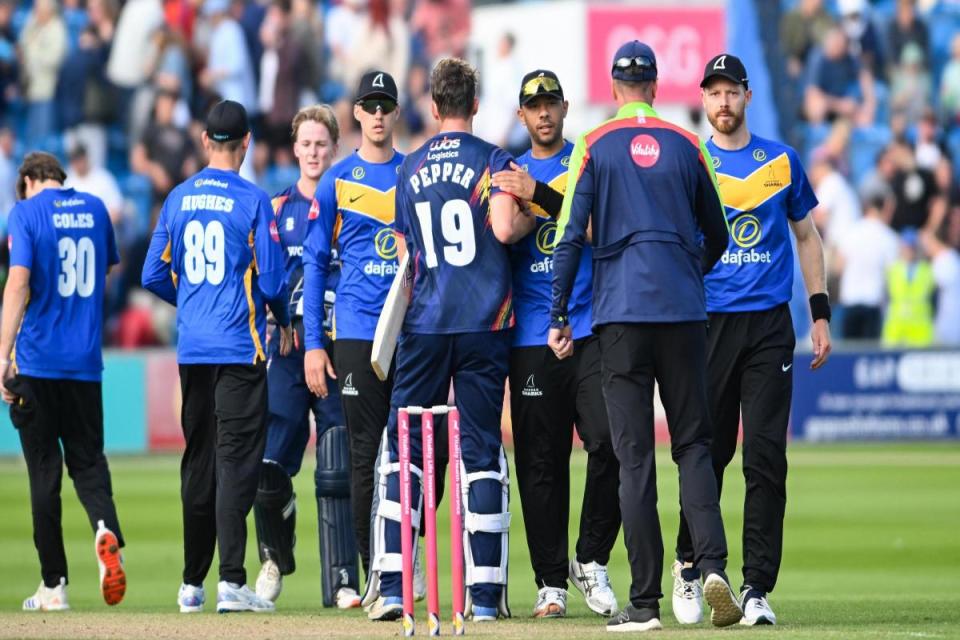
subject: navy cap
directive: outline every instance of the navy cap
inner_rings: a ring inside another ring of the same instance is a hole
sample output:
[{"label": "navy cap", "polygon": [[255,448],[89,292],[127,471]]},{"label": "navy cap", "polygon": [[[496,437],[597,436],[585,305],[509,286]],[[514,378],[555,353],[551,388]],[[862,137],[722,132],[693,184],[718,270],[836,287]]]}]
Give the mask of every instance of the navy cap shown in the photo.
[{"label": "navy cap", "polygon": [[375,96],[382,97],[398,102],[398,90],[394,78],[388,73],[377,70],[371,70],[364,74],[360,80],[356,96],[356,101],[361,101]]},{"label": "navy cap", "polygon": [[637,40],[633,40],[620,46],[613,58],[611,74],[612,78],[623,81],[632,82],[650,81],[657,79],[657,66],[655,54],[650,46]]},{"label": "navy cap", "polygon": [[209,138],[217,142],[224,142],[241,139],[249,132],[249,127],[246,110],[240,103],[229,100],[224,100],[214,105],[207,116],[206,131]]},{"label": "navy cap", "polygon": [[745,67],[740,59],[732,54],[723,53],[715,56],[708,61],[705,67],[703,78],[700,85],[703,89],[713,77],[723,77],[737,84],[743,85],[744,89],[748,89],[748,79]]}]

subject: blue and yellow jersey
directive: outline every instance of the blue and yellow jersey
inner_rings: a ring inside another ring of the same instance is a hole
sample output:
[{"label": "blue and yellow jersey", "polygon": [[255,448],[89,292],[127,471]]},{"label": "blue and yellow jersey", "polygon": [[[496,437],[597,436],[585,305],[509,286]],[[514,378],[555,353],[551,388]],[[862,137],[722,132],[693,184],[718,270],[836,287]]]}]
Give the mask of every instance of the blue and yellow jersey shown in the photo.
[{"label": "blue and yellow jersey", "polygon": [[206,168],[175,188],[165,201],[148,250],[142,277],[142,285],[177,307],[178,362],[182,364],[253,364],[265,360],[266,302],[281,325],[289,324],[288,302],[280,238],[269,196],[264,191],[230,171]]},{"label": "blue and yellow jersey", "polygon": [[310,225],[304,244],[303,260],[305,273],[304,308],[305,345],[308,350],[321,347],[323,315],[320,292],[326,290],[332,248],[338,247],[341,269],[333,315],[333,339],[372,340],[378,319],[394,276],[398,268],[396,239],[393,232],[395,213],[395,195],[398,169],[404,157],[398,152],[386,163],[367,163],[355,152],[332,167],[324,174],[317,188],[316,199],[319,205],[319,215]]},{"label": "blue and yellow jersey", "polygon": [[767,310],[790,300],[792,291],[794,262],[788,220],[801,221],[818,203],[797,155],[793,149],[783,144],[752,135],[749,144],[741,149],[730,151],[719,148],[711,140],[707,143],[717,178],[730,230],[728,249],[704,280],[708,312],[734,312]]},{"label": "blue and yellow jersey", "polygon": [[47,189],[17,204],[11,211],[8,222],[8,243],[11,265],[30,269],[28,305],[16,338],[15,353],[16,367],[20,374],[42,378],[100,381],[103,369],[101,350],[105,278],[109,267],[120,262],[112,225],[103,202],[91,194],[68,189]]},{"label": "blue and yellow jersey", "polygon": [[[557,223],[535,203],[530,206],[537,218],[536,230],[511,247],[511,256],[513,271],[513,293],[516,322],[512,344],[520,347],[545,345],[549,331],[554,248],[556,237]],[[569,303],[570,322],[575,340],[591,334],[592,254],[589,246],[585,246]],[[561,150],[549,158],[537,159],[529,151],[517,158],[517,162],[537,181],[545,183],[562,194],[566,191],[568,168],[574,145],[567,141]]]},{"label": "blue and yellow jersey", "polygon": [[411,298],[402,329],[407,333],[446,334],[502,330],[513,326],[512,279],[509,252],[494,236],[489,215],[490,198],[508,196],[490,184],[492,174],[509,167],[512,158],[501,149],[470,134],[457,132],[438,134],[408,156],[401,167],[397,193],[397,231],[403,235],[412,259],[414,274]]}]

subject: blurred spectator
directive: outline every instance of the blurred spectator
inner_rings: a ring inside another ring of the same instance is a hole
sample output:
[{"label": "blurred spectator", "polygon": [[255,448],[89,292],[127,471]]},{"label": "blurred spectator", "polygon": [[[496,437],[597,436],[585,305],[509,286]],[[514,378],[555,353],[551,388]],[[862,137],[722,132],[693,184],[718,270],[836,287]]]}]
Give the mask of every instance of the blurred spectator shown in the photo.
[{"label": "blurred spectator", "polygon": [[951,56],[942,73],[940,81],[940,106],[948,127],[954,127],[960,124],[960,32],[953,37],[951,44]]},{"label": "blurred spectator", "polygon": [[202,14],[210,21],[211,29],[209,47],[205,66],[200,75],[200,84],[205,88],[215,93],[219,98],[232,100],[242,104],[252,118],[257,112],[254,71],[243,31],[238,23],[228,12],[230,8],[230,0],[204,0]]},{"label": "blurred spectator", "polygon": [[809,176],[819,203],[813,211],[813,219],[824,240],[824,244],[830,247],[836,246],[843,238],[849,234],[850,230],[861,217],[861,208],[856,193],[844,176],[839,173],[829,159],[823,158],[814,161],[809,168]]},{"label": "blurred spectator", "polygon": [[304,76],[307,80],[301,97],[300,104],[313,104],[319,102],[319,92],[325,80],[324,65],[324,27],[320,12],[312,0],[293,0],[291,4],[291,16],[290,27],[293,37],[299,42],[303,52]]},{"label": "blurred spectator", "polygon": [[56,102],[59,127],[64,132],[64,143],[68,149],[81,144],[88,150],[88,159],[94,166],[101,166],[105,163],[107,144],[104,124],[114,119],[115,98],[111,86],[103,79],[102,71],[109,53],[109,43],[102,42],[95,25],[88,25],[79,36],[77,48],[66,58],[60,71],[56,92]]},{"label": "blurred spectator", "polygon": [[388,72],[395,80],[399,88],[405,86],[410,58],[410,35],[399,9],[392,8],[388,0],[370,0],[367,14],[360,29],[358,38],[354,42],[350,57],[351,65],[347,75],[347,87],[357,86],[362,75],[373,68]]},{"label": "blurred spectator", "polygon": [[527,70],[523,69],[515,53],[515,38],[512,33],[506,32],[500,36],[494,58],[487,63],[485,70],[485,80],[482,86],[482,112],[478,114],[478,135],[505,149],[510,150],[510,134],[517,124],[522,130],[521,141],[529,141],[528,135],[519,123],[517,117],[517,81]]},{"label": "blurred spectator", "polygon": [[799,77],[810,52],[816,43],[820,43],[828,30],[834,25],[834,21],[823,5],[823,0],[801,0],[794,8],[783,16],[780,26],[780,41],[782,50],[787,57],[787,63],[788,73],[795,78]]},{"label": "blurred spectator", "polygon": [[192,41],[194,23],[196,15],[196,3],[192,0],[163,0],[163,4],[164,18],[166,25],[182,37],[184,41],[188,42]]},{"label": "blurred spectator", "polygon": [[937,191],[936,183],[931,171],[917,167],[912,148],[902,143],[891,144],[891,158],[895,167],[894,173],[888,180],[895,199],[895,208],[891,224],[894,230],[900,231],[907,227],[920,228],[926,225],[930,212],[931,203]]},{"label": "blurred spectator", "polygon": [[937,286],[936,309],[934,332],[937,343],[950,346],[960,346],[960,253],[946,243],[943,232],[926,230],[921,233],[924,250],[931,257],[933,278]]},{"label": "blurred spectator", "polygon": [[302,42],[293,36],[290,23],[290,4],[287,0],[273,3],[268,10],[260,31],[264,52],[260,61],[259,109],[264,119],[266,141],[272,151],[290,148],[290,123],[298,110],[301,90],[308,80],[306,59],[307,55],[302,46]]},{"label": "blurred spectator", "polygon": [[414,62],[408,72],[406,91],[401,93],[401,100],[405,100],[400,117],[405,132],[408,137],[407,148],[416,148],[432,135],[433,121],[431,110],[432,99],[429,89],[429,70],[422,64]]},{"label": "blurred spectator", "polygon": [[118,184],[113,174],[103,167],[94,165],[88,156],[87,150],[81,143],[68,150],[68,157],[69,163],[65,187],[90,193],[100,198],[104,203],[119,236],[125,223],[125,203]]},{"label": "blurred spectator", "polygon": [[848,232],[838,238],[836,245],[835,268],[841,272],[839,292],[839,300],[844,309],[841,336],[847,339],[880,339],[882,325],[882,312],[886,294],[887,272],[899,257],[899,240],[888,224],[893,211],[889,200],[880,198],[867,203],[863,217],[852,224]]},{"label": "blurred spectator", "polygon": [[27,136],[33,148],[48,150],[53,148],[52,136],[56,125],[54,96],[59,70],[67,51],[67,32],[63,21],[58,12],[56,0],[37,0],[20,36],[23,75],[21,79],[25,86],[25,95],[27,106]]},{"label": "blurred spectator", "polygon": [[900,244],[900,256],[890,267],[887,278],[888,307],[882,333],[883,343],[887,346],[918,347],[929,346],[933,341],[934,333],[932,301],[935,288],[932,268],[929,262],[920,257],[918,245],[918,233],[914,228],[908,228],[901,233]]},{"label": "blurred spectator", "polygon": [[75,50],[78,44],[80,35],[89,24],[89,16],[86,8],[82,6],[81,0],[63,0],[62,5],[62,16],[67,32],[68,48],[69,52]]},{"label": "blurred spectator", "polygon": [[889,26],[888,37],[888,50],[894,63],[901,60],[904,48],[909,44],[915,44],[920,50],[922,57],[921,64],[929,67],[929,40],[928,29],[922,20],[917,16],[915,0],[898,0],[895,15]]},{"label": "blurred spectator", "polygon": [[154,33],[151,40],[151,51],[146,63],[146,74],[148,78],[155,78],[160,74],[168,74],[176,77],[180,96],[188,105],[192,103],[193,89],[193,80],[190,55],[185,39],[178,31],[166,25],[161,25]]},{"label": "blurred spectator", "polygon": [[869,69],[875,78],[883,77],[885,61],[881,41],[869,12],[869,6],[866,0],[839,0],[838,3],[842,19],[841,24],[848,40],[848,47],[850,54],[860,61],[865,68]]},{"label": "blurred spectator", "polygon": [[163,22],[164,18],[163,9],[160,0],[127,0],[121,12],[117,23],[106,71],[107,78],[119,88],[118,99],[118,108],[121,121],[126,126],[129,116],[129,109],[135,90],[147,80],[148,61],[152,49],[146,46],[152,35]]},{"label": "blurred spectator", "polygon": [[[331,52],[327,72],[332,85],[327,88],[325,98],[333,101],[348,99],[356,87],[356,82],[350,85],[350,72],[354,64],[350,57],[355,50],[366,21],[367,0],[341,0],[340,4],[333,6],[327,15],[325,34],[325,40]],[[346,120],[338,113],[338,121],[342,123],[352,121],[352,111],[345,112]]]},{"label": "blurred spectator", "polygon": [[893,109],[902,113],[905,117],[908,124],[915,124],[929,107],[932,96],[932,84],[930,73],[924,68],[924,57],[920,47],[916,43],[910,42],[903,47],[898,63],[894,67],[891,74],[891,105]]},{"label": "blurred spectator", "polygon": [[15,96],[17,92],[18,68],[18,62],[16,52],[16,37],[11,23],[15,5],[13,0],[0,0],[0,124],[6,124],[8,104]]},{"label": "blurred spectator", "polygon": [[426,54],[431,63],[444,56],[465,57],[470,28],[471,0],[417,0],[411,20],[411,29],[422,38]]},{"label": "blurred spectator", "polygon": [[932,110],[928,107],[917,124],[917,130],[915,146],[915,156],[917,167],[931,171],[935,171],[943,157],[943,153],[938,138],[938,125],[936,117]]},{"label": "blurred spectator", "polygon": [[827,32],[821,49],[813,52],[810,67],[810,79],[804,99],[806,118],[815,125],[838,117],[852,118],[857,125],[863,126],[872,124],[875,110],[874,81],[871,72],[848,53],[846,35],[840,27],[833,27]]},{"label": "blurred spectator", "polygon": [[14,136],[12,130],[5,127],[0,130],[0,238],[5,238],[7,218],[16,202],[15,186],[18,175],[18,169],[13,157],[14,149]]},{"label": "blurred spectator", "polygon": [[173,187],[197,171],[198,165],[193,143],[187,130],[174,124],[174,115],[179,95],[167,89],[160,89],[156,94],[152,121],[148,125],[142,137],[132,149],[130,163],[132,171],[148,177],[153,189],[153,204],[161,202]]}]

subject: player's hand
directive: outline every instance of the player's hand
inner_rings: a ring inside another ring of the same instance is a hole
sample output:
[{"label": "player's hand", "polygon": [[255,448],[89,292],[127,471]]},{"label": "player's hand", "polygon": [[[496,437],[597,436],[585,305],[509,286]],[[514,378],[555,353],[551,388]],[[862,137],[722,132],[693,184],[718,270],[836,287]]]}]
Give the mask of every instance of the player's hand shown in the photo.
[{"label": "player's hand", "polygon": [[325,399],[328,395],[328,390],[325,377],[336,378],[335,371],[327,353],[323,348],[307,350],[304,362],[306,383],[311,392],[320,397]]},{"label": "player's hand", "polygon": [[548,345],[554,352],[557,358],[562,360],[574,354],[574,343],[572,337],[572,328],[568,325],[560,329],[550,328],[548,336]]},{"label": "player's hand", "polygon": [[281,356],[287,356],[291,351],[294,346],[295,339],[292,324],[289,324],[285,327],[280,327],[280,341],[279,352]]},{"label": "player's hand", "polygon": [[821,367],[827,360],[832,349],[829,325],[826,319],[818,319],[813,325],[811,336],[814,357],[811,363],[811,369],[815,370]]},{"label": "player's hand", "polygon": [[536,183],[529,173],[525,171],[512,161],[510,164],[512,170],[505,170],[495,173],[492,178],[492,185],[525,201],[530,201],[533,199]]},{"label": "player's hand", "polygon": [[7,389],[6,384],[14,375],[13,369],[11,363],[8,361],[0,365],[0,393],[4,402],[11,404],[18,398]]}]

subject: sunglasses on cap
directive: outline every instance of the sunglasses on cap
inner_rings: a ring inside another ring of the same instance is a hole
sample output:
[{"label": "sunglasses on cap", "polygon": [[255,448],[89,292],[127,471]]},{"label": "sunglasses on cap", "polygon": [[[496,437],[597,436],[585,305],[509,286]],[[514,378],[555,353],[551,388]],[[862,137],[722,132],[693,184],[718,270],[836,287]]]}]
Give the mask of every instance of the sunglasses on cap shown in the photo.
[{"label": "sunglasses on cap", "polygon": [[557,92],[561,91],[559,81],[553,78],[545,76],[537,76],[526,82],[522,88],[521,93],[524,97],[533,96],[542,91],[549,92]]},{"label": "sunglasses on cap", "polygon": [[379,110],[384,114],[389,114],[397,108],[397,102],[387,99],[367,99],[359,101],[358,104],[364,112],[373,115]]},{"label": "sunglasses on cap", "polygon": [[613,65],[613,70],[619,70],[627,72],[631,74],[639,74],[652,69],[656,69],[655,63],[648,56],[636,56],[634,57],[625,57],[617,59]]}]

